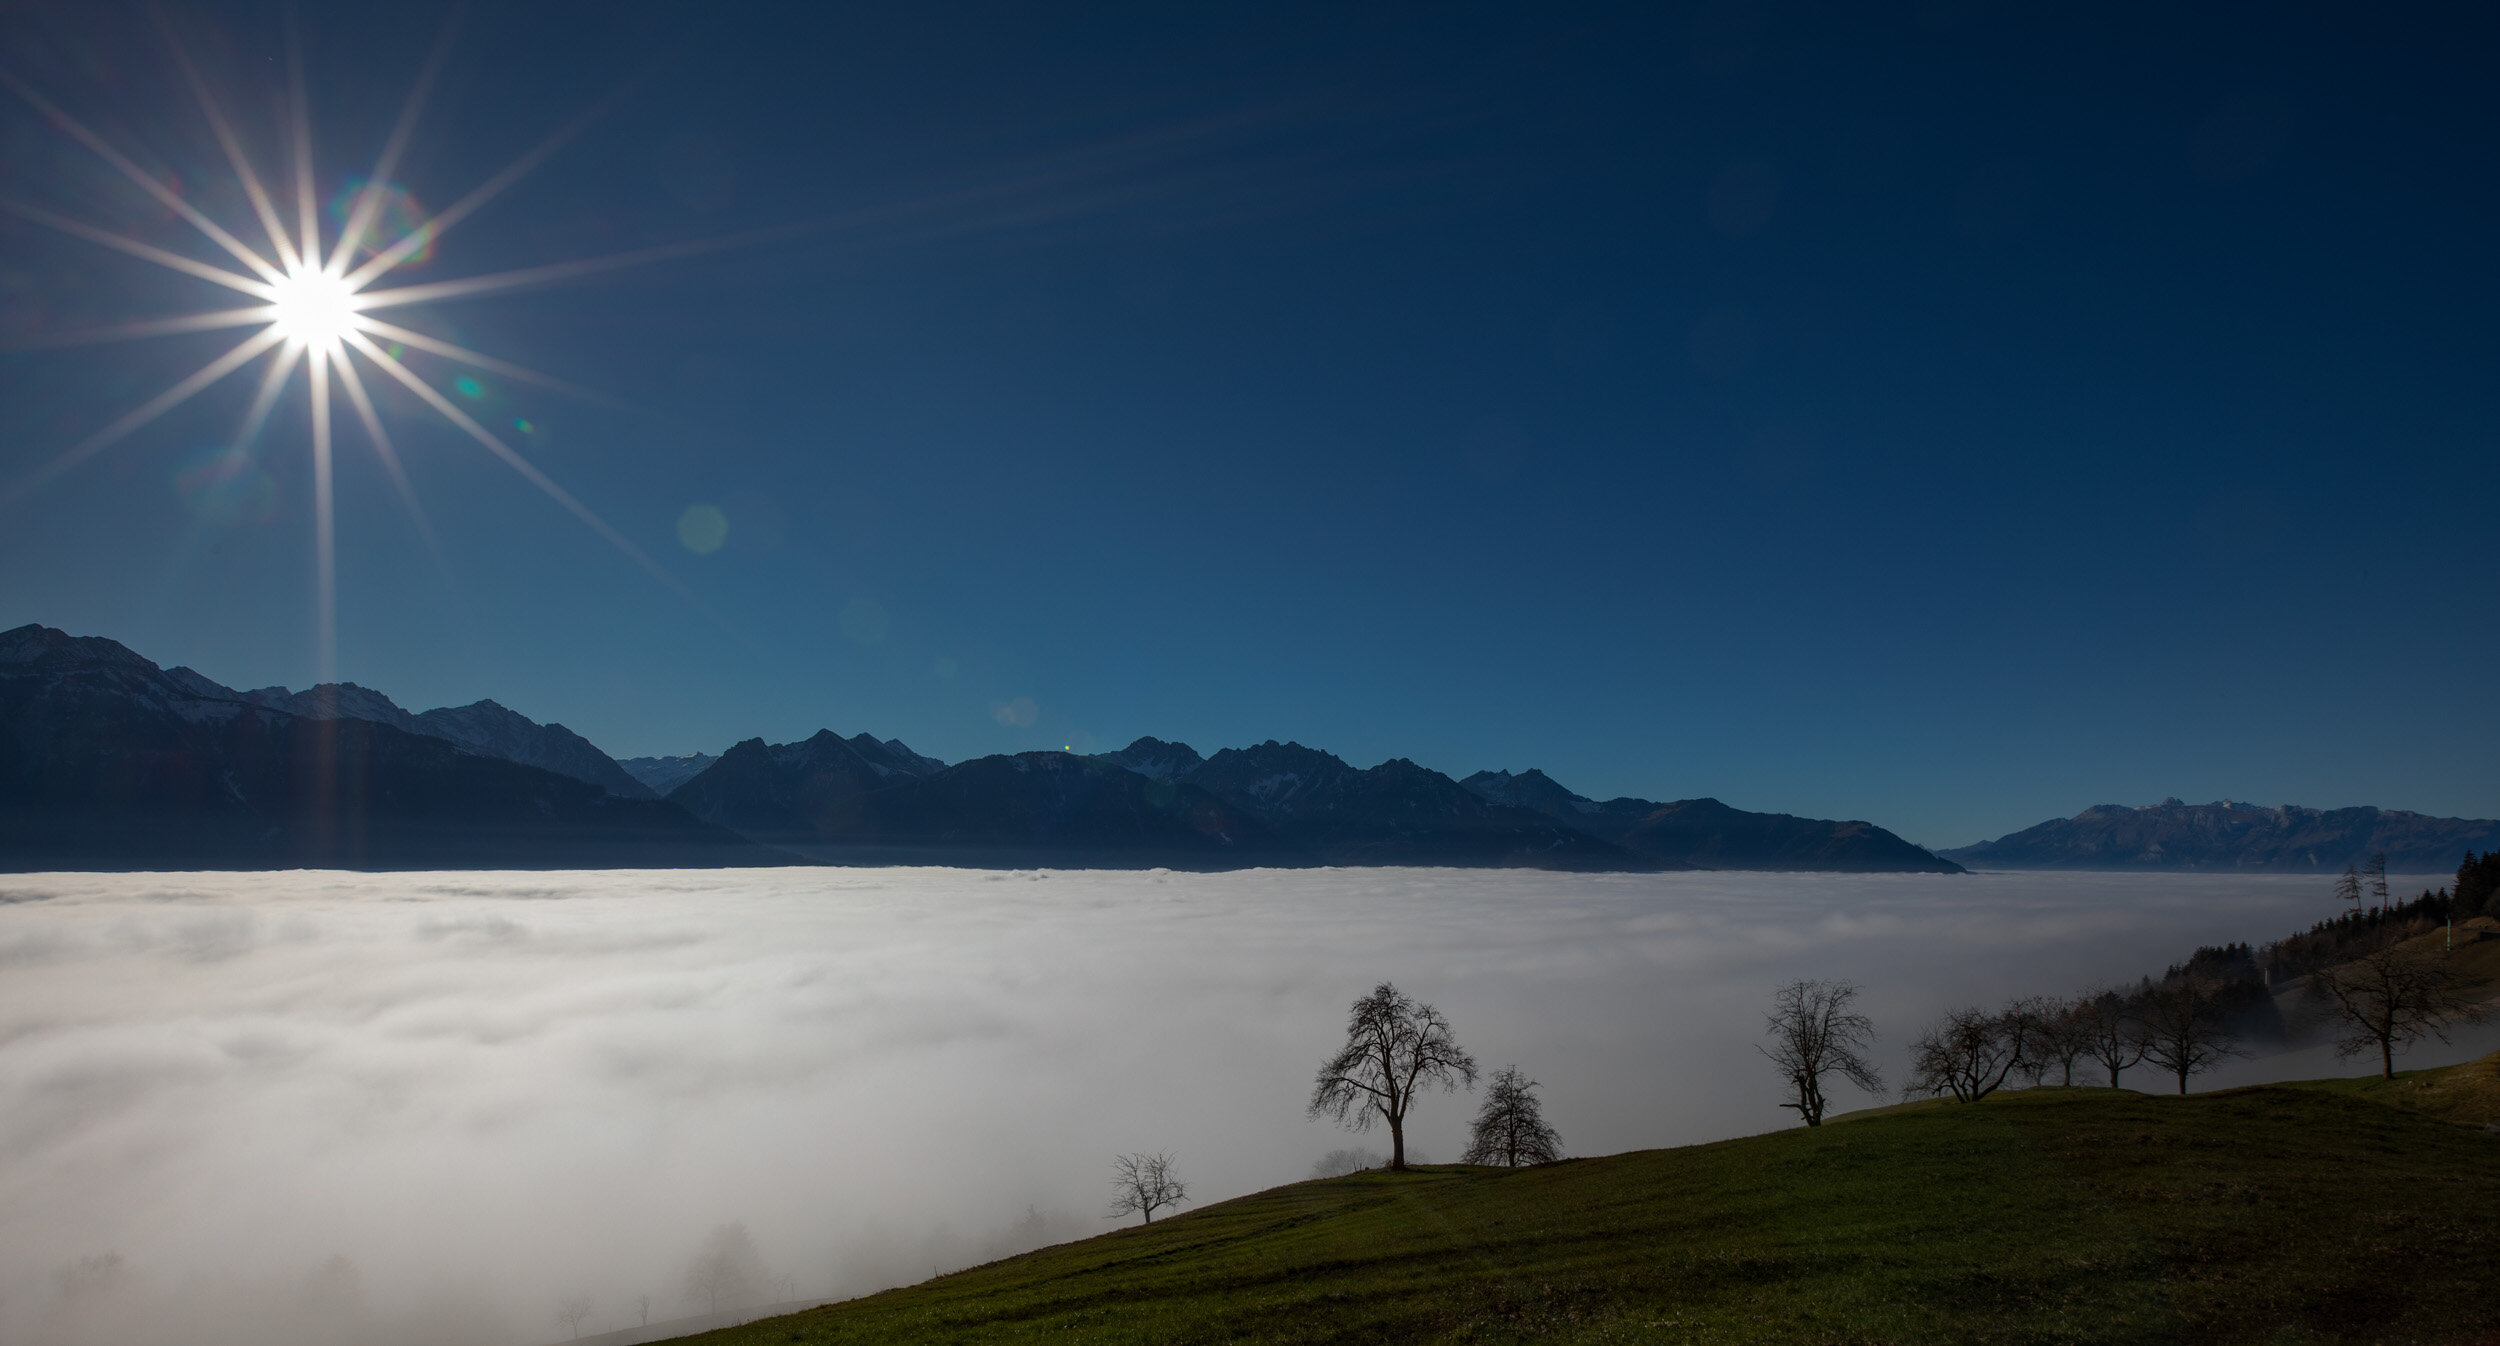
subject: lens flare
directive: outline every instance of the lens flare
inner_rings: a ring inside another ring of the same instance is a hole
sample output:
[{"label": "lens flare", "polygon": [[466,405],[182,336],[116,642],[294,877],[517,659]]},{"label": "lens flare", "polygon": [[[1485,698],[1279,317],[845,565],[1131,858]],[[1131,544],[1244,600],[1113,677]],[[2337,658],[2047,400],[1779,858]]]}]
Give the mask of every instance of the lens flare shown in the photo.
[{"label": "lens flare", "polygon": [[[654,560],[409,367],[411,350],[454,364],[449,384],[465,401],[483,401],[490,390],[464,367],[608,401],[535,371],[368,316],[369,308],[405,307],[535,285],[756,240],[674,245],[423,286],[378,285],[395,271],[431,259],[443,235],[541,164],[589,123],[589,112],[550,134],[445,211],[427,215],[408,192],[390,182],[448,50],[457,23],[446,23],[370,173],[348,181],[328,202],[335,235],[325,241],[300,47],[290,27],[286,56],[287,168],[265,180],[191,57],[160,13],[168,46],[265,237],[265,249],[203,214],[179,187],[161,180],[24,80],[0,69],[0,82],[69,139],[84,146],[245,268],[215,265],[15,200],[0,199],[0,209],[73,237],[253,296],[262,306],[139,321],[59,339],[51,345],[132,339],[260,324],[259,331],[0,492],[0,506],[34,491],[261,357],[272,356],[233,455],[191,464],[177,477],[180,490],[205,516],[248,520],[267,511],[267,476],[246,453],[298,363],[305,367],[313,471],[319,681],[332,678],[336,633],[332,393],[342,390],[377,460],[431,547],[431,529],[360,373],[360,364],[404,388],[669,589],[701,608],[701,601]],[[277,195],[292,187],[293,221]],[[525,435],[538,428],[521,420],[514,427]]]}]

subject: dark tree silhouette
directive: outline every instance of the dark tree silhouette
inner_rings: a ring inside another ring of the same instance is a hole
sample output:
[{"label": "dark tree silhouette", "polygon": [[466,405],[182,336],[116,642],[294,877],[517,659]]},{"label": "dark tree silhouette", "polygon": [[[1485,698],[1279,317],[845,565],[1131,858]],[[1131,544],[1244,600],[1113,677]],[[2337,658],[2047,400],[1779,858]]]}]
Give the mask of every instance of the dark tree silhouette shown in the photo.
[{"label": "dark tree silhouette", "polygon": [[573,1339],[579,1340],[581,1324],[593,1314],[592,1300],[585,1296],[574,1296],[566,1299],[561,1303],[556,1315],[557,1321],[565,1326]]},{"label": "dark tree silhouette", "polygon": [[2106,990],[2087,995],[2077,1002],[2081,1032],[2086,1042],[2083,1054],[2107,1070],[2109,1087],[2118,1088],[2122,1071],[2143,1061],[2150,1041],[2131,1001],[2116,991]]},{"label": "dark tree silhouette", "polygon": [[1471,1141],[1460,1162],[1513,1167],[1554,1162],[1561,1157],[1561,1142],[1557,1133],[1542,1119],[1540,1102],[1534,1094],[1538,1082],[1526,1079],[1515,1066],[1506,1066],[1491,1077],[1486,1100],[1472,1126]]},{"label": "dark tree silhouette", "polygon": [[1478,1072],[1474,1059],[1455,1042],[1449,1022],[1436,1009],[1407,996],[1385,981],[1351,1006],[1345,1044],[1318,1070],[1307,1114],[1313,1117],[1329,1116],[1360,1131],[1377,1119],[1387,1122],[1392,1141],[1391,1170],[1407,1169],[1403,1125],[1419,1091],[1436,1084],[1445,1091],[1475,1084]]},{"label": "dark tree silhouette", "polygon": [[2202,976],[2182,976],[2144,990],[2137,998],[2136,1015],[2146,1038],[2144,1059],[2175,1074],[2178,1093],[2184,1095],[2191,1075],[2207,1070],[2228,1057],[2243,1057],[2249,1054],[2236,1045],[2237,1038],[2222,1021],[2228,1005],[2220,983]]},{"label": "dark tree silhouette", "polygon": [[2337,878],[2335,889],[2335,899],[2340,903],[2351,903],[2355,914],[2361,912],[2363,903],[2361,878],[2354,866],[2349,863],[2343,874]]},{"label": "dark tree silhouette", "polygon": [[2342,965],[2312,974],[2306,995],[2338,1024],[2338,1056],[2354,1056],[2375,1047],[2382,1056],[2382,1078],[2391,1078],[2394,1052],[2428,1035],[2445,1044],[2450,1024],[2483,1022],[2491,1012],[2466,990],[2470,982],[2444,955],[2400,945],[2373,951]]},{"label": "dark tree silhouette", "polygon": [[2059,1072],[2061,1086],[2073,1086],[2076,1063],[2090,1054],[2093,1026],[2088,996],[2070,1000],[2052,998],[2041,1003],[2023,1071],[2035,1084],[2043,1081],[2051,1069]]},{"label": "dark tree silhouette", "polygon": [[1765,1017],[1773,1044],[1757,1048],[1776,1064],[1797,1099],[1778,1106],[1797,1111],[1808,1127],[1820,1126],[1826,1111],[1825,1078],[1836,1074],[1862,1090],[1879,1094],[1884,1090],[1879,1073],[1868,1058],[1875,1037],[1871,1020],[1850,1008],[1861,988],[1846,981],[1797,980],[1775,990],[1773,1010]]},{"label": "dark tree silhouette", "polygon": [[2392,905],[2387,878],[2387,856],[2383,851],[2373,855],[2369,864],[2361,873],[2368,879],[2372,910],[2383,910]]},{"label": "dark tree silhouette", "polygon": [[1113,1162],[1115,1195],[1106,1218],[1116,1218],[1132,1213],[1141,1214],[1144,1224],[1150,1224],[1155,1210],[1188,1200],[1184,1184],[1174,1174],[1171,1154],[1159,1152],[1151,1154],[1140,1153],[1117,1156]]},{"label": "dark tree silhouette", "polygon": [[2036,1002],[2018,1001],[1999,1014],[1990,1014],[1971,1007],[1953,1011],[1912,1043],[1912,1076],[1903,1089],[1904,1096],[1950,1094],[1959,1102],[1977,1102],[1995,1091],[2027,1061],[2026,1051],[2036,1031],[2038,1015]]}]

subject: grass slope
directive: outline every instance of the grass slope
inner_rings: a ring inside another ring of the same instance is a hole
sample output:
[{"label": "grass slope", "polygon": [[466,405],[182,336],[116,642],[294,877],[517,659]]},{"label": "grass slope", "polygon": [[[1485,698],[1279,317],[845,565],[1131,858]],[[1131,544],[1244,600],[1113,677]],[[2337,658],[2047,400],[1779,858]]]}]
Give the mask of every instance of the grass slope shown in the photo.
[{"label": "grass slope", "polygon": [[2500,1339],[2500,1139],[2340,1083],[2172,1097],[2087,1088],[2026,1090],[1976,1105],[1884,1110],[1826,1127],[1513,1171],[1447,1167],[1301,1183],[877,1295],[690,1339],[708,1346],[874,1342],[1515,1341],[1882,1342],[2470,1342]]}]

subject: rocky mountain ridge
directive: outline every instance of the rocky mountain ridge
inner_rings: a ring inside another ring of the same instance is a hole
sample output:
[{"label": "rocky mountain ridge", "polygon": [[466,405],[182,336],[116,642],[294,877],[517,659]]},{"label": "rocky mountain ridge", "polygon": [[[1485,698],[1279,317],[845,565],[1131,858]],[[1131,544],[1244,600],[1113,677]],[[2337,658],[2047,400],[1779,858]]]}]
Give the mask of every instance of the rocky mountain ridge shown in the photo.
[{"label": "rocky mountain ridge", "polygon": [[1858,872],[1963,872],[1963,868],[1868,822],[1823,820],[1737,810],[1711,797],[1665,803],[1628,797],[1599,802],[1569,791],[1538,769],[1521,772],[1478,772],[1459,783],[1485,798],[1531,809],[1660,865],[1710,869],[1839,870]]},{"label": "rocky mountain ridge", "polygon": [[[1401,757],[1361,769],[1322,749],[1273,740],[1203,756],[1189,745],[1146,737],[1108,754],[1022,752],[948,765],[895,739],[821,732],[792,744],[747,739],[720,753],[618,762],[560,724],[541,725],[491,700],[411,714],[381,692],[351,683],[235,691],[189,668],[160,669],[113,642],[30,627],[0,635],[0,647],[28,651],[21,672],[64,659],[129,682],[125,716],[232,720],[248,708],[273,725],[333,725],[310,737],[367,745],[388,770],[417,770],[401,739],[428,739],[468,756],[557,774],[623,802],[668,802],[683,820],[757,843],[792,847],[815,859],[859,863],[1279,865],[1441,865],[1633,870],[1713,868],[1953,871],[1957,868],[1873,825],[1744,812],[1715,801],[1587,800],[1538,772],[1480,772],[1462,782]],[[78,798],[78,789],[28,779],[26,799]],[[55,759],[47,769],[75,773],[72,763]]]},{"label": "rocky mountain ridge", "polygon": [[113,642],[30,625],[0,634],[0,868],[432,868],[747,865],[785,863],[787,858],[697,820],[662,800],[624,798],[557,772],[464,750],[447,741],[370,718],[304,715],[237,695],[188,669],[165,670]]},{"label": "rocky mountain ridge", "polygon": [[1939,853],[1971,867],[2024,868],[2326,872],[2365,866],[2382,853],[2394,872],[2433,874],[2454,871],[2466,852],[2500,848],[2500,821],[2433,817],[2407,811],[2363,807],[2319,809],[2294,805],[2262,806],[2227,800],[2194,806],[2173,798],[2148,806],[2096,805],[2066,819],[2053,819],[1993,840]]}]

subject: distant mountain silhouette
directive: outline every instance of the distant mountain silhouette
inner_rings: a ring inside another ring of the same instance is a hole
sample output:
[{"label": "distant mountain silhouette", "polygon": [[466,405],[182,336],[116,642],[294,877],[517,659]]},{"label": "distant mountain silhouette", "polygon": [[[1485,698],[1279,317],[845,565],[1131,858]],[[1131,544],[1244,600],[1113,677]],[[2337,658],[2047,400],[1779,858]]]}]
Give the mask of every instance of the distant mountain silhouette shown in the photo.
[{"label": "distant mountain silhouette", "polygon": [[1168,742],[1152,737],[1141,737],[1122,750],[1096,755],[1100,759],[1153,779],[1167,781],[1185,778],[1203,764],[1204,760],[1190,745]]},{"label": "distant mountain silhouette", "polygon": [[799,743],[767,746],[759,737],[733,745],[708,767],[672,791],[669,798],[700,818],[757,838],[826,840],[851,837],[875,825],[859,803],[867,794],[944,769],[943,764],[913,752],[898,741],[880,741],[865,733],[846,740],[827,729]]},{"label": "distant mountain silhouette", "polygon": [[549,867],[769,864],[788,860],[660,801],[628,799],[556,772],[462,750],[448,742],[373,719],[306,716],[242,698],[187,669],[165,670],[111,641],[30,625],[0,634],[0,868]]},{"label": "distant mountain silhouette", "polygon": [[321,684],[296,693],[277,686],[236,693],[186,668],[171,670],[204,695],[222,699],[241,699],[310,719],[359,719],[451,742],[470,752],[551,770],[597,786],[627,799],[652,799],[660,796],[595,746],[559,723],[542,725],[487,699],[457,708],[439,708],[411,715],[383,693],[351,683]]},{"label": "distant mountain silhouette", "polygon": [[1536,768],[1520,773],[1479,771],[1460,784],[1487,799],[1531,809],[1666,867],[1873,872],[1962,872],[1964,868],[1867,822],[1822,820],[1738,810],[1709,798],[1666,803],[1623,797],[1600,803],[1570,791]]},{"label": "distant mountain silhouette", "polygon": [[1587,800],[1538,772],[1480,772],[1463,782],[1400,757],[1361,769],[1323,750],[1272,740],[1203,757],[1189,745],[1147,737],[1102,755],[1023,751],[948,765],[897,740],[822,731],[797,743],[740,742],[719,753],[618,762],[560,724],[539,724],[490,700],[411,715],[381,692],[349,683],[236,691],[188,668],[161,669],[114,642],[30,626],[0,634],[0,865],[577,865],[774,863],[797,855],[830,862],[1093,866],[1428,865],[1620,870],[1709,868],[1956,871],[1958,867],[1871,825],[1742,812],[1715,801]]},{"label": "distant mountain silhouette", "polygon": [[757,839],[793,846],[811,857],[857,863],[1219,864],[1273,847],[1265,828],[1199,790],[1149,778],[1104,760],[1048,751],[979,758],[949,767],[913,752],[898,741],[820,733],[799,744],[768,745],[756,738],[733,746],[668,797],[697,816]]},{"label": "distant mountain silhouette", "polygon": [[2487,851],[2500,846],[2500,821],[2429,817],[2411,812],[2358,807],[2324,810],[2295,806],[2265,807],[2229,801],[2193,805],[2171,798],[2152,806],[2097,805],[2067,819],[2053,819],[1997,839],[1941,853],[1971,866],[1990,868],[2035,868],[2329,872],[2367,864],[2374,854],[2385,853],[2391,870],[2403,873],[2453,872],[2468,850]]},{"label": "distant mountain silhouette", "polygon": [[1222,750],[1177,778],[1266,821],[1280,836],[1326,863],[1391,864],[1522,865],[1552,868],[1639,869],[1682,867],[1650,863],[1618,847],[1531,810],[1484,799],[1443,774],[1401,758],[1360,770],[1326,751],[1270,740],[1248,748]]},{"label": "distant mountain silhouette", "polygon": [[664,797],[677,787],[709,767],[717,758],[710,754],[695,753],[680,756],[615,759],[619,767],[657,795]]}]

